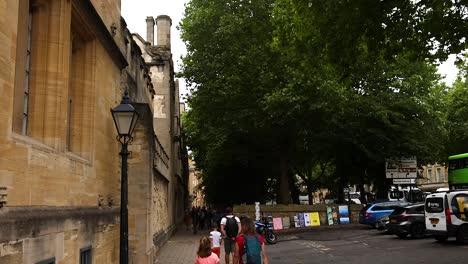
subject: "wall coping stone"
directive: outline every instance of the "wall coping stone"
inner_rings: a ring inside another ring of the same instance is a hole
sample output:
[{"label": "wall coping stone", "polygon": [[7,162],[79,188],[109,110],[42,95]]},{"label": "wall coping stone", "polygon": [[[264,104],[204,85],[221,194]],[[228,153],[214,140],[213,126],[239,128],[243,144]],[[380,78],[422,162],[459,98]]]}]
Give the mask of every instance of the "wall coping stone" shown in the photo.
[{"label": "wall coping stone", "polygon": [[119,224],[119,219],[120,207],[75,206],[63,206],[58,207],[50,206],[28,206],[8,207],[0,208],[0,243],[35,237],[54,232],[60,232],[65,231],[66,227],[76,229],[83,225],[94,227],[101,225],[114,224]]}]

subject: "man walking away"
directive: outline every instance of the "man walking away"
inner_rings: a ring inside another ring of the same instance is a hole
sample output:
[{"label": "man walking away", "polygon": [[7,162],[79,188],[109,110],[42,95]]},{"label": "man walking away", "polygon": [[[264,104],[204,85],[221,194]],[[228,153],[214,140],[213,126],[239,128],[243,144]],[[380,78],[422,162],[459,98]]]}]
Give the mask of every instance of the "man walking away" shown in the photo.
[{"label": "man walking away", "polygon": [[227,207],[225,211],[227,215],[221,219],[221,232],[224,236],[225,258],[225,263],[228,264],[230,263],[230,255],[234,253],[236,242],[236,238],[239,234],[241,230],[241,226],[239,218],[233,215],[233,211],[231,207]]}]

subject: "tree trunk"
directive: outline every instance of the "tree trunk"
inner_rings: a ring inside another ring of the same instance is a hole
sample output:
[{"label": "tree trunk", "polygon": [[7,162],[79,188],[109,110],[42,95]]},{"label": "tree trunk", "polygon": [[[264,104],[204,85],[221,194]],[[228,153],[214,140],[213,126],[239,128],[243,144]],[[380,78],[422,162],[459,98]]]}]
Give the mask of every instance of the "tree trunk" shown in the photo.
[{"label": "tree trunk", "polygon": [[313,205],[314,204],[313,199],[313,187],[311,183],[308,183],[307,185],[307,189],[308,197],[309,205]]},{"label": "tree trunk", "polygon": [[283,154],[280,158],[280,172],[278,182],[278,190],[277,203],[280,204],[289,204],[291,199],[291,196],[289,190],[290,190],[288,170],[288,164],[287,159]]},{"label": "tree trunk", "polygon": [[358,189],[360,193],[360,198],[361,204],[367,204],[368,201],[367,200],[365,191],[364,186],[364,184],[362,183],[358,185]]},{"label": "tree trunk", "polygon": [[295,204],[300,204],[300,200],[299,198],[300,192],[296,185],[295,186],[294,174],[292,173],[288,173],[289,177],[289,183],[291,195],[292,203]]}]

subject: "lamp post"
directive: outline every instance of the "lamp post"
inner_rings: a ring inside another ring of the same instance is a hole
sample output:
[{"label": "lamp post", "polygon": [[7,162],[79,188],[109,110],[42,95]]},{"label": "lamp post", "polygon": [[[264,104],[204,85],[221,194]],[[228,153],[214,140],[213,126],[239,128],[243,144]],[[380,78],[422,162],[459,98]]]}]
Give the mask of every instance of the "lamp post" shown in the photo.
[{"label": "lamp post", "polygon": [[116,107],[110,110],[118,133],[117,139],[121,144],[121,150],[120,154],[122,158],[121,179],[121,188],[120,223],[120,264],[128,264],[128,210],[127,205],[128,201],[127,166],[127,159],[129,154],[128,149],[128,145],[133,139],[132,134],[138,118],[138,115],[134,107],[130,103],[130,99],[126,90],[121,103]]}]

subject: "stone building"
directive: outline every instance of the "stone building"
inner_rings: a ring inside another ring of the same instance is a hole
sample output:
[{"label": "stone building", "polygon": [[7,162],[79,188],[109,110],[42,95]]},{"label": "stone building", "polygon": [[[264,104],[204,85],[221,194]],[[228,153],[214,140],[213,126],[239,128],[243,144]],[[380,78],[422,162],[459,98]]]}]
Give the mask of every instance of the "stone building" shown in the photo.
[{"label": "stone building", "polygon": [[423,177],[417,179],[417,184],[420,189],[424,191],[434,191],[439,188],[448,188],[448,170],[445,166],[435,163],[437,164],[429,164],[425,166],[422,166],[422,168],[419,172],[419,175]]},{"label": "stone building", "polygon": [[[116,130],[109,110],[119,104],[124,90],[128,90],[140,117],[135,132],[135,139],[128,149],[132,152],[129,158],[129,221],[130,261],[134,263],[150,263],[158,247],[174,229],[184,208],[184,186],[188,172],[185,160],[186,154],[181,137],[180,113],[170,112],[171,126],[156,133],[159,121],[153,119],[153,98],[166,84],[153,82],[151,69],[142,58],[143,53],[128,31],[120,14],[120,1],[76,0],[9,0],[3,2],[0,12],[0,95],[0,205],[0,263],[117,263],[119,254],[120,166],[120,145],[116,140]],[[172,68],[166,77],[167,86],[176,90]],[[168,108],[180,109],[175,97]],[[147,258],[138,258],[138,250],[143,251]]]},{"label": "stone building", "polygon": [[204,191],[202,185],[202,180],[200,177],[200,171],[197,170],[194,161],[191,159],[189,159],[189,179],[188,188],[190,196],[191,206],[200,207],[206,206],[205,205],[205,200]]},{"label": "stone building", "polygon": [[[129,193],[136,194],[129,197],[129,222],[130,248],[133,260],[137,263],[153,263],[157,251],[167,240],[174,231],[176,227],[183,219],[188,199],[187,185],[188,177],[188,160],[186,147],[183,138],[183,131],[181,117],[184,108],[179,99],[179,92],[178,81],[174,79],[174,71],[170,43],[170,37],[171,19],[167,16],[158,16],[157,20],[158,43],[154,46],[154,32],[155,20],[151,17],[146,18],[148,29],[148,39],[144,40],[140,35],[134,34],[127,42],[136,43],[133,49],[138,51],[141,59],[141,64],[137,67],[144,68],[151,81],[150,85],[154,88],[155,94],[150,107],[144,104],[137,106],[140,116],[144,118],[144,122],[136,126],[136,139],[130,147],[135,154],[129,160],[130,165],[129,174],[134,176],[129,179]],[[149,160],[152,166],[147,166]]]}]

